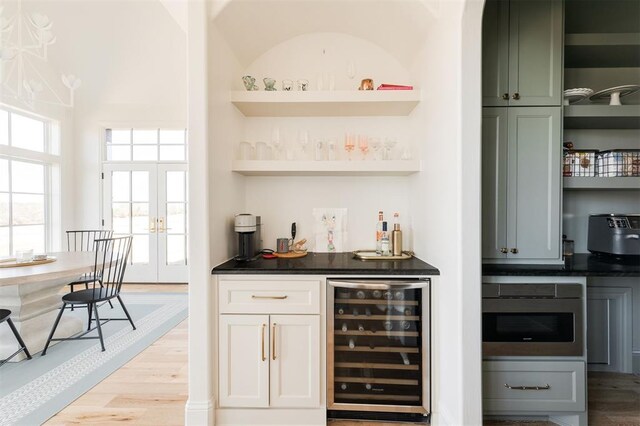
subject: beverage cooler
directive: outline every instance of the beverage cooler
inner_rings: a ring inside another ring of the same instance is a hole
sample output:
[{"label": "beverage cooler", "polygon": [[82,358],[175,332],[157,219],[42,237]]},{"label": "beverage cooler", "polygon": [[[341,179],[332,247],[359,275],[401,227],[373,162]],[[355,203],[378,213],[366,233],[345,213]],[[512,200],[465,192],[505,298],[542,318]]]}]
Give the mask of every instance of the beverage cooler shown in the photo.
[{"label": "beverage cooler", "polygon": [[430,411],[430,384],[429,279],[367,280],[328,279],[327,316],[327,381],[328,414],[330,418],[361,418],[423,420]]}]

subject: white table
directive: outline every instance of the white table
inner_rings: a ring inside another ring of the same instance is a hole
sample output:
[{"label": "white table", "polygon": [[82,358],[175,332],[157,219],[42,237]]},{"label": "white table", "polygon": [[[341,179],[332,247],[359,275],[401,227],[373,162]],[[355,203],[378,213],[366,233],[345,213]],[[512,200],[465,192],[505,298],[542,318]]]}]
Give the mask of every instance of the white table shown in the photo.
[{"label": "white table", "polygon": [[[58,259],[54,262],[40,265],[0,268],[0,308],[12,310],[11,317],[31,353],[36,354],[43,349],[60,307],[63,288],[82,274],[94,270],[95,252],[59,252],[50,254]],[[56,337],[68,337],[81,331],[86,324],[78,317],[64,314],[56,332]],[[17,343],[8,326],[3,323],[0,327],[0,359],[4,359],[17,350]],[[11,361],[18,361],[25,358],[22,353]]]}]

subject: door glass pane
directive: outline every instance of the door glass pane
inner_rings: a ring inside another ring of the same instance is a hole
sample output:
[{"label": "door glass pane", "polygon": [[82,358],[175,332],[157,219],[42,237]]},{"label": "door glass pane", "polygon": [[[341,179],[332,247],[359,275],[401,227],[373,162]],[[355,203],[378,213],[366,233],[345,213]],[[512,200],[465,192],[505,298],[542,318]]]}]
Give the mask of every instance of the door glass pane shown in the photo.
[{"label": "door glass pane", "polygon": [[186,258],[185,235],[167,235],[167,265],[186,265]]},{"label": "door glass pane", "polygon": [[114,233],[119,234],[128,234],[131,232],[130,227],[130,203],[112,203],[112,222]]},{"label": "door glass pane", "polygon": [[167,233],[174,234],[184,234],[186,231],[186,211],[185,213],[186,207],[184,203],[167,203]]},{"label": "door glass pane", "polygon": [[20,194],[13,194],[12,207],[13,211],[12,220],[14,225],[33,224],[43,224],[45,214],[44,195]]},{"label": "door glass pane", "polygon": [[183,145],[185,142],[185,130],[160,130],[160,144],[172,144]]},{"label": "door glass pane", "polygon": [[132,203],[132,233],[148,233],[150,224],[149,217],[149,203]]},{"label": "door glass pane", "polygon": [[111,139],[110,143],[115,144],[130,144],[131,142],[131,130],[129,129],[119,130],[113,129],[115,130],[111,130]]},{"label": "door glass pane", "polygon": [[8,145],[8,112],[3,110],[0,110],[0,145]]},{"label": "door glass pane", "polygon": [[35,253],[43,253],[45,250],[45,236],[44,225],[30,225],[26,226],[18,226],[12,227],[13,233],[13,244],[14,252],[20,250],[26,250],[33,249]]},{"label": "door glass pane", "polygon": [[0,257],[6,257],[11,256],[9,245],[9,232],[10,228],[8,227],[0,227]]},{"label": "door glass pane", "polygon": [[149,235],[134,235],[132,243],[131,254],[131,260],[133,264],[149,264]]},{"label": "door glass pane", "polygon": [[149,201],[149,173],[145,171],[132,171],[132,201],[145,202]]},{"label": "door glass pane", "polygon": [[8,164],[8,160],[0,158],[0,191],[4,191],[8,192],[9,190],[9,177]]},{"label": "door glass pane", "polygon": [[157,161],[157,146],[137,146],[133,145],[133,161]]},{"label": "door glass pane", "polygon": [[129,145],[125,145],[123,146],[107,146],[107,161],[131,161],[131,149]]},{"label": "door glass pane", "polygon": [[0,226],[5,226],[9,225],[9,193],[0,193]]},{"label": "door glass pane", "polygon": [[30,163],[18,161],[12,161],[12,165],[11,169],[12,175],[12,189],[14,192],[37,193],[44,194],[44,166],[40,164]]},{"label": "door glass pane", "polygon": [[133,130],[133,144],[158,144],[158,130]]},{"label": "door glass pane", "polygon": [[11,114],[11,130],[12,136],[11,140],[12,146],[40,152],[44,152],[44,134],[45,126],[44,122],[20,115],[16,114]]},{"label": "door glass pane", "polygon": [[168,146],[160,146],[160,161],[185,161],[185,145],[180,146],[172,145]]},{"label": "door glass pane", "polygon": [[112,174],[112,201],[130,201],[130,193],[129,191],[130,185],[129,181],[130,177],[130,172],[124,171],[113,171]]},{"label": "door glass pane", "polygon": [[168,202],[176,202],[185,201],[186,192],[185,183],[185,171],[167,171],[166,174],[166,193]]}]

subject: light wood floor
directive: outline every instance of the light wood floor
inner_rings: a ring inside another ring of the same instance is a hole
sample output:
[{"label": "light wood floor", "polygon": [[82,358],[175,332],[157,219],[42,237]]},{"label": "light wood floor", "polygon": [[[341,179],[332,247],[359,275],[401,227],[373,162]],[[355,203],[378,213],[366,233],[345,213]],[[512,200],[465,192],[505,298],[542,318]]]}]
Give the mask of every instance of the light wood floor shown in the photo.
[{"label": "light wood floor", "polygon": [[[47,422],[46,425],[78,425],[97,424],[104,425],[128,423],[139,425],[184,425],[184,406],[188,396],[187,383],[188,376],[187,363],[187,320],[185,320],[154,343],[117,371],[75,401]],[[122,292],[187,292],[187,285],[125,285]]]},{"label": "light wood floor", "polygon": [[[128,363],[49,420],[45,425],[75,425],[98,424],[104,425],[128,423],[139,425],[182,425],[184,421],[184,406],[187,396],[187,319]],[[588,379],[589,393],[589,426],[640,425],[640,376],[611,373],[589,373]],[[124,285],[123,292],[187,292],[187,285]],[[331,421],[329,426],[389,426],[412,425],[411,423],[336,421]],[[485,422],[485,426],[491,425],[508,426],[554,426],[549,422],[514,422],[492,421]]]}]

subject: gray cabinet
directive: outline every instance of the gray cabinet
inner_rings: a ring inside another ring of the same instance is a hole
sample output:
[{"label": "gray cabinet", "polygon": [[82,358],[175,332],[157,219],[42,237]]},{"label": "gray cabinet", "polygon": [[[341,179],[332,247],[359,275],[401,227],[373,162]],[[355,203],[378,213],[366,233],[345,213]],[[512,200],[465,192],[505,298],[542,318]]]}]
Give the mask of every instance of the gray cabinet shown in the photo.
[{"label": "gray cabinet", "polygon": [[522,108],[483,108],[482,139],[483,170],[482,174],[483,256],[484,260],[500,260],[517,263],[560,260],[561,182],[561,107],[526,107]]},{"label": "gray cabinet", "polygon": [[562,0],[488,0],[485,5],[483,20],[483,57],[482,61],[483,83],[483,106],[560,106],[562,99],[561,88],[562,80],[562,41],[563,37],[562,18]]}]

